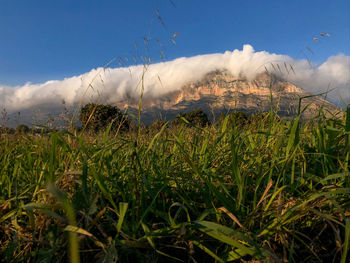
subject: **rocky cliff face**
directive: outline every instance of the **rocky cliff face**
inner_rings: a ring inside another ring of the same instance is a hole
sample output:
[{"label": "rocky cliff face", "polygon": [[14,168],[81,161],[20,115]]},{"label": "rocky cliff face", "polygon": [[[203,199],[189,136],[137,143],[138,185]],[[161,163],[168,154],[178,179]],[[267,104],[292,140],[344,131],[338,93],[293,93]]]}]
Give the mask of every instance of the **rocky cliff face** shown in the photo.
[{"label": "rocky cliff face", "polygon": [[[309,118],[316,115],[322,106],[325,111],[334,112],[338,110],[336,106],[325,100],[319,97],[308,97],[310,94],[298,87],[273,75],[265,73],[258,76],[253,80],[249,80],[241,78],[236,78],[226,72],[218,71],[207,74],[201,81],[194,83],[190,83],[175,91],[158,98],[147,98],[143,100],[142,107],[146,121],[153,116],[172,117],[180,112],[186,112],[200,108],[207,112],[212,112],[216,114],[223,112],[228,112],[236,110],[244,111],[250,113],[269,111],[273,107],[281,116],[290,116],[295,115],[298,111],[299,99],[303,97],[307,97],[302,99],[301,108],[308,106],[303,115],[304,118]],[[121,101],[117,106],[121,108],[128,107],[132,110],[138,108],[138,101]]]}]

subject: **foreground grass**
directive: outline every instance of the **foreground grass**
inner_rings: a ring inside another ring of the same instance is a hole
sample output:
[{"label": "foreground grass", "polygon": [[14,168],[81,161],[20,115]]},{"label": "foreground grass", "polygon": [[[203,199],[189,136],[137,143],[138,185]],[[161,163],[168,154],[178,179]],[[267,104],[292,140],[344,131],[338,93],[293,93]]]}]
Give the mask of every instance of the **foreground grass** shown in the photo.
[{"label": "foreground grass", "polygon": [[0,144],[0,260],[7,262],[126,262],[250,262],[349,262],[348,256],[350,232],[350,180],[349,165],[350,143],[350,111],[341,119],[325,118],[308,123],[300,124],[298,118],[290,122],[281,121],[271,113],[258,121],[238,126],[227,118],[221,124],[203,128],[182,126],[115,134],[108,131],[98,136],[58,132],[43,136],[30,135],[2,136]]}]

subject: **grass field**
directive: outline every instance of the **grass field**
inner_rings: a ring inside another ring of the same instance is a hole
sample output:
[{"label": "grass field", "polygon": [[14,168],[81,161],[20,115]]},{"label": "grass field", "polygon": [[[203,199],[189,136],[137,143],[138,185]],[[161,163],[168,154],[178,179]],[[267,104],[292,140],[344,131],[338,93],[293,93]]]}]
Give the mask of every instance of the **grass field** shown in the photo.
[{"label": "grass field", "polygon": [[186,124],[116,133],[108,131],[97,135],[62,131],[39,135],[35,134],[2,134],[0,145],[0,260],[6,262],[129,262],[349,262],[350,216],[350,108],[339,118],[325,117],[302,123],[298,117],[289,121],[281,120],[272,112],[255,121],[244,124],[238,124],[228,117],[220,123],[203,128]]}]

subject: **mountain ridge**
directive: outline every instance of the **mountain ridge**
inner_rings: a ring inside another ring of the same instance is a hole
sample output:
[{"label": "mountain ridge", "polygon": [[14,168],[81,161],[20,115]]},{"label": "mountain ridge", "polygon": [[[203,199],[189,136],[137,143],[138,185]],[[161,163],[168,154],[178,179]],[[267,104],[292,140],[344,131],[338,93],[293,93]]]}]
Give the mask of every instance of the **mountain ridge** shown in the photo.
[{"label": "mountain ridge", "polygon": [[[145,122],[156,117],[160,117],[172,118],[178,114],[184,112],[188,112],[195,109],[202,109],[207,113],[219,114],[223,112],[239,111],[243,111],[249,114],[269,111],[272,107],[282,116],[292,116],[297,114],[299,109],[299,99],[301,98],[301,109],[307,106],[302,117],[306,119],[312,118],[318,113],[321,108],[329,113],[334,113],[339,110],[336,106],[323,98],[319,96],[310,94],[299,87],[271,73],[263,73],[250,80],[242,77],[235,77],[226,71],[221,71],[217,70],[207,74],[199,81],[186,84],[176,91],[170,92],[163,96],[143,98],[142,103],[142,110]],[[133,112],[138,110],[138,101],[134,99],[128,99],[116,103],[119,108]]]}]

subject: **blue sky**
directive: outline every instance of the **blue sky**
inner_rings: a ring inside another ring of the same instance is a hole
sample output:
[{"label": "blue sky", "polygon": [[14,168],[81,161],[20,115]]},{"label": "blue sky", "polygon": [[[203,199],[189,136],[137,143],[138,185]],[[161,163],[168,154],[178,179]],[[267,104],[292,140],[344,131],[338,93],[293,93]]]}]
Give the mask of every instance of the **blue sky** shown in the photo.
[{"label": "blue sky", "polygon": [[[53,79],[61,79],[86,72],[104,65],[113,58],[123,57],[124,63],[128,57],[129,64],[133,64],[133,56],[137,57],[146,55],[144,37],[149,39],[149,55],[153,61],[160,61],[160,49],[165,53],[164,61],[179,57],[220,52],[242,48],[243,44],[250,44],[258,51],[267,51],[271,53],[285,54],[297,59],[307,58],[316,63],[321,63],[330,56],[342,53],[350,56],[350,0],[310,0],[306,1],[248,0],[219,0],[215,1],[201,0],[130,0],[126,1],[114,0],[0,0],[0,85],[21,85],[26,82],[41,82]],[[170,39],[176,31],[176,46]],[[330,37],[320,36],[320,32],[331,33]],[[111,66],[118,67],[118,59]],[[157,15],[155,9],[159,11],[160,20]],[[318,38],[318,42],[313,41],[314,36]]]}]

